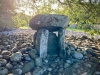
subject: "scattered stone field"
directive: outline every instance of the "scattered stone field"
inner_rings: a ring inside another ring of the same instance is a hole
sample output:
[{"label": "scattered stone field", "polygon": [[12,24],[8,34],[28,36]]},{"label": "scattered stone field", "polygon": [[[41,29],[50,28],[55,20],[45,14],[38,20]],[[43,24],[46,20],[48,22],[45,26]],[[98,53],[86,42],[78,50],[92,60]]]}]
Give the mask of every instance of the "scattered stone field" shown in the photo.
[{"label": "scattered stone field", "polygon": [[26,30],[27,29],[17,29],[17,30],[2,32],[0,32],[0,75],[100,75],[100,36],[95,36],[94,38],[90,38],[88,34],[84,33],[77,32],[77,33],[73,31],[66,31],[65,41],[66,47],[66,52],[67,56],[64,59],[59,57],[59,54],[58,56],[56,55],[52,56],[48,55],[47,56],[46,58],[40,58],[38,54],[36,49],[33,48],[34,41],[33,40],[33,34],[36,32],[30,29]]}]

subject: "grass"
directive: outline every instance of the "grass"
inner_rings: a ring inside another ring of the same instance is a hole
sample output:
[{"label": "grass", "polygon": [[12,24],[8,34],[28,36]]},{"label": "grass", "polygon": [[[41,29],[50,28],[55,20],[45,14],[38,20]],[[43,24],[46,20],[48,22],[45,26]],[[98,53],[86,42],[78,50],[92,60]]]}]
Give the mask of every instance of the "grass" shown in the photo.
[{"label": "grass", "polygon": [[29,29],[31,27],[22,26],[24,27],[18,27],[21,29]]},{"label": "grass", "polygon": [[69,27],[68,26],[67,30],[72,30],[76,32],[85,32],[85,31],[81,29],[77,29]]}]

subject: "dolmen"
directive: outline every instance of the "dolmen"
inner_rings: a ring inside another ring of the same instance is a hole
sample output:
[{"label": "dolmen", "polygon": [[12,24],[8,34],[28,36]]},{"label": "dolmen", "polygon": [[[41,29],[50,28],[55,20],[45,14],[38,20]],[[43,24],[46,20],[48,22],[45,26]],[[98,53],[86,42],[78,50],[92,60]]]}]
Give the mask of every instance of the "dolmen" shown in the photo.
[{"label": "dolmen", "polygon": [[46,58],[48,54],[49,55],[54,56],[56,55],[62,57],[60,58],[64,58],[65,54],[66,56],[65,47],[64,39],[65,35],[65,30],[69,23],[69,19],[68,16],[64,15],[54,14],[39,14],[35,16],[30,20],[29,26],[34,30],[38,30],[37,31],[34,35],[34,40],[33,38],[34,44],[34,48],[38,51],[38,55],[42,58]]}]

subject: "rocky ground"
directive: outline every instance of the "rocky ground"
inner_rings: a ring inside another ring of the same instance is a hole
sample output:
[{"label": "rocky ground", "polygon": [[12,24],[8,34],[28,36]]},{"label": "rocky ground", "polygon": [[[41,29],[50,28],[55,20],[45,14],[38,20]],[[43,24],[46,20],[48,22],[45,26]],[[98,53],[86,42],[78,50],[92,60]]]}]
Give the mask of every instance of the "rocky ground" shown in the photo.
[{"label": "rocky ground", "polygon": [[[90,36],[88,34],[80,33],[70,32],[70,33],[66,32],[65,42],[66,46],[66,52],[67,56],[65,58],[61,58],[58,56],[52,56],[48,55],[46,58],[42,59],[38,56],[37,51],[37,50],[33,48],[34,41],[33,40],[33,35],[35,31],[30,30],[32,29],[26,30],[22,30],[18,29],[20,30],[8,31],[10,32],[4,32],[0,33],[0,75],[100,75],[100,41],[99,36],[96,36],[96,38],[90,38],[86,36]],[[71,34],[73,33],[75,34]],[[70,34],[71,36],[69,36]],[[73,36],[71,35],[75,35]]]}]

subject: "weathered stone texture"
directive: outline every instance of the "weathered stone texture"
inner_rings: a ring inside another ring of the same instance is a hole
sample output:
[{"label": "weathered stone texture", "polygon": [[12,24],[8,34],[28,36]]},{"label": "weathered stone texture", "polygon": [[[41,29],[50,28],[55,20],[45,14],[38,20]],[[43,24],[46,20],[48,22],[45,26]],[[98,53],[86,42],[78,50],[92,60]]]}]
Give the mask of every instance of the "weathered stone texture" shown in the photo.
[{"label": "weathered stone texture", "polygon": [[30,24],[29,25],[32,29],[37,30],[41,29],[42,28],[48,29],[50,31],[56,31],[60,29],[61,28],[66,28],[68,26],[69,22],[69,18],[65,15],[51,14],[41,14],[37,15],[30,20]]},{"label": "weathered stone texture", "polygon": [[39,56],[43,58],[45,58],[47,56],[47,52],[48,42],[49,31],[45,29],[41,29],[37,32],[36,39],[36,43],[35,46],[37,51],[38,49]]},{"label": "weathered stone texture", "polygon": [[65,47],[64,39],[65,37],[65,29],[61,28],[58,32],[58,39],[60,52],[59,53],[60,57],[64,58],[66,56]]}]

